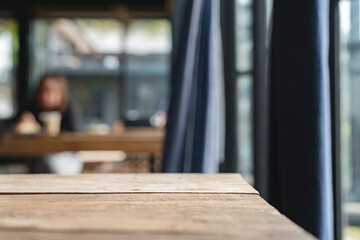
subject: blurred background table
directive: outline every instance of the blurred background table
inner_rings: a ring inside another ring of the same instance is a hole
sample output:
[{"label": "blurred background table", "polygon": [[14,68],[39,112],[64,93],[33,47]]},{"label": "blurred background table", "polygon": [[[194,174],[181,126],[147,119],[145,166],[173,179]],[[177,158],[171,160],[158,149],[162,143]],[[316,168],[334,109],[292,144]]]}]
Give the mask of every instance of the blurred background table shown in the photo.
[{"label": "blurred background table", "polygon": [[0,239],[89,239],[262,239],[287,239],[298,240],[314,239],[312,236],[296,225],[264,201],[252,187],[244,181],[240,175],[234,174],[203,175],[199,174],[85,174],[73,176],[41,175],[0,175]]},{"label": "blurred background table", "polygon": [[[99,156],[99,162],[105,162],[108,157],[112,158],[114,154],[108,151],[122,151],[128,154],[141,153],[149,154],[150,167],[150,171],[154,171],[157,157],[162,154],[165,132],[163,129],[149,128],[127,128],[125,131],[119,134],[110,134],[102,135],[83,132],[73,133],[61,133],[58,137],[36,136],[27,136],[7,134],[2,137],[0,141],[0,157],[32,157],[41,156],[52,153],[69,151],[73,152],[84,151],[96,151],[96,155]],[[94,152],[90,152],[87,156],[94,155]]]},{"label": "blurred background table", "polygon": [[163,129],[147,128],[134,128],[132,129],[126,129],[122,134],[112,134],[102,135],[79,132],[80,133],[62,133],[57,137],[35,136],[7,135],[3,136],[0,142],[0,156],[32,156],[43,155],[49,153],[68,151],[95,150],[120,150],[129,153],[144,152],[153,154],[162,153],[163,141],[165,133]]}]

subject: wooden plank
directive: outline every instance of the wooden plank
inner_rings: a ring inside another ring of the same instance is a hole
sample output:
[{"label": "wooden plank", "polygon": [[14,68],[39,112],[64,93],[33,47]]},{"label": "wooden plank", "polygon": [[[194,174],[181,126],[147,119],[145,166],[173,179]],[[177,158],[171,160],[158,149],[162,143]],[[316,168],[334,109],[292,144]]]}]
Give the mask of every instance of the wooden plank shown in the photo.
[{"label": "wooden plank", "polygon": [[37,156],[55,152],[90,150],[120,150],[131,153],[138,152],[143,152],[155,154],[161,153],[163,148],[163,141],[165,134],[164,130],[154,129],[142,129],[136,130],[128,130],[121,134],[98,135],[83,133],[64,133],[57,137],[35,136],[19,136],[9,135],[2,138],[0,142],[0,156]]},{"label": "wooden plank", "polygon": [[184,193],[231,193],[254,194],[259,193],[253,188],[242,178],[240,174],[216,174],[212,175],[208,174],[87,174],[68,176],[40,174],[24,175],[0,175],[0,194],[15,193],[144,193],[148,192],[155,193],[171,192]]},{"label": "wooden plank", "polygon": [[246,240],[257,239],[255,238],[248,238],[236,236],[208,235],[183,234],[179,235],[175,234],[135,234],[113,233],[105,233],[95,232],[91,233],[69,232],[52,232],[30,231],[20,231],[0,230],[0,239],[22,240],[26,239],[37,240],[66,240],[70,239],[83,240],[170,240],[222,240],[224,239],[231,240],[248,239]]},{"label": "wooden plank", "polygon": [[[66,240],[70,239],[85,240],[151,240],[217,240],[242,240],[240,239],[249,240],[264,240],[261,235],[255,233],[251,235],[245,234],[240,236],[236,235],[228,236],[230,235],[212,235],[180,234],[134,234],[112,233],[103,233],[95,232],[91,233],[69,232],[52,232],[30,231],[0,231],[0,239],[22,240],[26,239],[43,240]],[[300,239],[298,238],[294,238],[290,235],[275,235],[269,236],[265,239],[274,240],[285,240]],[[304,240],[309,239],[316,239],[311,236],[307,236]]]},{"label": "wooden plank", "polygon": [[133,239],[142,239],[146,236],[150,237],[159,236],[177,239],[200,239],[205,236],[213,236],[217,239],[235,238],[240,239],[282,239],[303,240],[315,239],[290,221],[269,205],[257,195],[241,194],[168,194],[46,194],[0,195],[0,231],[3,236],[14,238],[9,236],[16,236],[15,232],[35,232],[36,239],[50,239],[49,234],[54,239],[63,239],[70,236],[70,240],[78,233],[89,235],[95,233],[109,234],[107,239],[113,239],[112,236],[122,236],[133,235]]}]

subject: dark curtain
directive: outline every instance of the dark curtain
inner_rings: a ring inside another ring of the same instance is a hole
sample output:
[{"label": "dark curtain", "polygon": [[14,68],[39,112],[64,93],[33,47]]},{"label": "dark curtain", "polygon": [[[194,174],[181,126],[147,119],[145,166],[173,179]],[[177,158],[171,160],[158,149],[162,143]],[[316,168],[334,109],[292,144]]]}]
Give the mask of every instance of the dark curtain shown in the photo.
[{"label": "dark curtain", "polygon": [[219,164],[223,157],[224,139],[224,118],[222,68],[222,60],[219,6],[220,0],[175,0],[173,68],[172,73],[172,96],[168,113],[167,134],[164,149],[163,172],[194,172],[213,173],[218,172]]},{"label": "dark curtain", "polygon": [[273,19],[273,28],[271,48],[270,109],[270,203],[295,222],[321,239],[333,239],[333,204],[331,158],[331,129],[328,55],[329,47],[329,0],[304,0],[298,1],[274,0]]}]

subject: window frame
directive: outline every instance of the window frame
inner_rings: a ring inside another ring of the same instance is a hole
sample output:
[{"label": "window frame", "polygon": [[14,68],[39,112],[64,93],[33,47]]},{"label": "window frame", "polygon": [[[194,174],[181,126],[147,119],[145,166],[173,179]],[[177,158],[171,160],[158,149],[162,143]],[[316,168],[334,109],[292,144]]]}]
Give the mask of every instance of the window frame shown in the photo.
[{"label": "window frame", "polygon": [[332,151],[333,187],[334,211],[334,240],[340,240],[343,238],[343,218],[342,207],[343,203],[341,183],[341,167],[340,126],[340,81],[339,68],[340,64],[339,45],[340,32],[339,25],[339,0],[330,0],[330,9],[329,16],[330,20],[329,29],[330,38],[329,59],[330,81],[330,90],[331,112]]}]

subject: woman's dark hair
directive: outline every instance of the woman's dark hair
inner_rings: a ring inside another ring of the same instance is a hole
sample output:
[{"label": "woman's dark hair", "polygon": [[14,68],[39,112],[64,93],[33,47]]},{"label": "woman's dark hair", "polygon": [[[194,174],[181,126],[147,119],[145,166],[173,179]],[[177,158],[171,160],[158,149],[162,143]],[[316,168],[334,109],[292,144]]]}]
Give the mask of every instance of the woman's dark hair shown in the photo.
[{"label": "woman's dark hair", "polygon": [[59,107],[56,109],[53,110],[57,110],[63,113],[66,111],[68,104],[68,83],[66,77],[61,75],[50,74],[46,74],[41,77],[41,78],[36,91],[36,101],[38,101],[38,98],[43,90],[43,86],[46,81],[50,79],[54,80],[59,84],[62,96],[61,102]]}]

